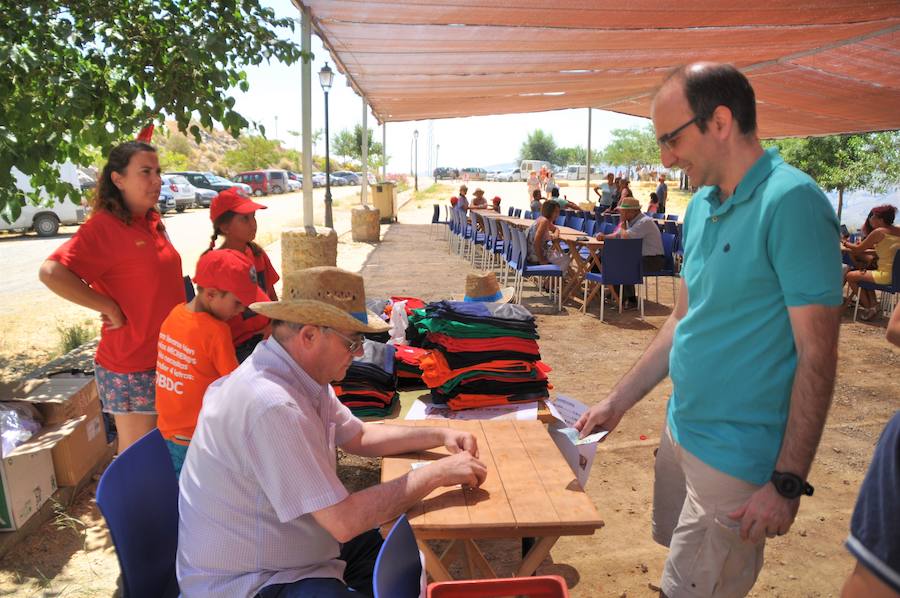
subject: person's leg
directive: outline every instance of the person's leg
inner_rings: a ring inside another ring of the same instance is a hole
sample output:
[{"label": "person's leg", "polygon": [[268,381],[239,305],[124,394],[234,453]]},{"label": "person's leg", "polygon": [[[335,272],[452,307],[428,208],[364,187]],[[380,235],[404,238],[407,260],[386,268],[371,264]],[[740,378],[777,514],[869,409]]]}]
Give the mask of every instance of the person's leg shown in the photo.
[{"label": "person's leg", "polygon": [[309,578],[290,583],[269,585],[256,594],[256,598],[359,598],[359,594],[351,590],[340,580],[332,578]]},{"label": "person's leg", "polygon": [[114,417],[118,435],[118,453],[120,454],[143,436],[155,428],[157,423],[157,414],[130,413],[115,413]]},{"label": "person's leg", "polygon": [[764,541],[754,544],[743,542],[740,537],[740,522],[731,519],[727,516],[745,503],[758,487],[714,469],[676,445],[676,454],[685,476],[686,496],[684,505],[670,543],[670,552],[665,564],[661,585],[662,590],[667,596],[710,597],[732,597],[745,596],[753,586],[763,565]]},{"label": "person's leg", "polygon": [[685,478],[675,452],[675,446],[667,426],[662,430],[660,445],[657,450],[654,467],[655,471],[654,479],[652,521],[652,536],[655,542],[668,548],[684,504],[686,493]]},{"label": "person's leg", "polygon": [[375,564],[379,551],[383,543],[383,539],[377,530],[369,530],[342,545],[339,558],[347,563],[344,574],[344,580],[346,584],[360,594],[367,596],[373,596],[373,576]]}]

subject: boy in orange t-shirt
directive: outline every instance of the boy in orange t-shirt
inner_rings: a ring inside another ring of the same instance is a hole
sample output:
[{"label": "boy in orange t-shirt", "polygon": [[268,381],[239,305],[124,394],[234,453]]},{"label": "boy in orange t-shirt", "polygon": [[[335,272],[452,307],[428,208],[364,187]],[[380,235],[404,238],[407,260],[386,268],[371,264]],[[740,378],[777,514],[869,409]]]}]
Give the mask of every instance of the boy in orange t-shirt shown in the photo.
[{"label": "boy in orange t-shirt", "polygon": [[191,302],[176,305],[161,326],[158,347],[156,373],[156,406],[158,414],[158,427],[168,446],[175,470],[179,474],[199,415],[205,391],[211,383],[235,369],[238,365],[227,320],[240,313],[251,303],[270,300],[257,284],[254,266],[247,257],[234,250],[222,250],[205,253],[199,260],[194,282],[197,286],[197,294]]}]

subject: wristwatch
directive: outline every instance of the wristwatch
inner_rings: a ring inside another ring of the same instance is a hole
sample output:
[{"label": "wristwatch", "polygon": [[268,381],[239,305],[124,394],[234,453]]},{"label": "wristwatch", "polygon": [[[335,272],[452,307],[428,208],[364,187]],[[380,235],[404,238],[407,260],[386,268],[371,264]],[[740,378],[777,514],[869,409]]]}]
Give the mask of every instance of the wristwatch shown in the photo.
[{"label": "wristwatch", "polygon": [[770,479],[779,494],[786,498],[791,499],[797,498],[804,495],[808,496],[812,496],[814,492],[814,487],[793,473],[774,471]]}]

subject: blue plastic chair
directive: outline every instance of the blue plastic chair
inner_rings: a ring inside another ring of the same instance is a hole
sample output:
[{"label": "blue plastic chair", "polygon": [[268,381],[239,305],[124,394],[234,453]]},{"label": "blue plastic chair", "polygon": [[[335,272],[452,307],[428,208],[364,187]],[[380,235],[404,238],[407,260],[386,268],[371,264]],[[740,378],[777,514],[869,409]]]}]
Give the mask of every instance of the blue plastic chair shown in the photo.
[{"label": "blue plastic chair", "polygon": [[600,225],[600,232],[605,235],[613,233],[615,229],[615,225],[610,222],[605,222]]},{"label": "blue plastic chair", "polygon": [[512,206],[511,205],[508,209],[508,216],[512,217],[514,213],[514,207]]},{"label": "blue plastic chair", "polygon": [[665,217],[667,221],[671,221],[676,222],[679,220],[679,216],[676,214],[667,214]]},{"label": "blue plastic chair", "polygon": [[449,223],[445,220],[441,220],[441,206],[438,204],[433,204],[433,215],[431,223],[431,227],[430,231],[432,238],[434,235],[435,227],[441,227],[446,225]]},{"label": "blue plastic chair", "polygon": [[158,430],[154,429],[120,454],[105,471],[97,487],[96,502],[107,523],[117,554],[121,570],[124,594],[128,598],[165,598],[179,596],[175,567],[178,536],[178,482],[166,444]]},{"label": "blue plastic chair", "polygon": [[658,220],[665,220],[665,215],[663,214],[658,213],[655,213],[651,214],[651,217]]},{"label": "blue plastic chair", "polygon": [[662,222],[663,228],[663,232],[668,234],[677,235],[678,224],[673,221],[667,220]]},{"label": "blue plastic chair", "polygon": [[[862,281],[859,282],[859,288],[876,291],[880,290],[882,293],[895,294],[900,292],[900,249],[895,254],[893,263],[891,284],[886,285],[873,283]],[[856,322],[859,306],[859,297],[860,293],[857,293],[853,319]]]},{"label": "blue plastic chair", "polygon": [[[659,303],[659,277],[670,277],[672,281],[672,285],[673,297],[675,297],[675,289],[676,267],[674,258],[675,240],[675,234],[662,233],[662,242],[664,251],[665,263],[662,269],[658,271],[644,273],[644,278],[657,277],[656,292],[656,302]],[[646,299],[647,289],[646,282],[645,280],[644,293]]]},{"label": "blue plastic chair", "polygon": [[514,209],[513,214],[514,217],[516,218],[520,218],[522,213],[522,210],[517,208],[518,209]]},{"label": "blue plastic chair", "polygon": [[532,219],[532,212],[530,211],[524,211],[523,216],[523,218],[528,219]]},{"label": "blue plastic chair", "polygon": [[511,226],[504,220],[499,221],[500,228],[503,238],[504,245],[502,254],[505,265],[503,273],[503,287],[508,286],[508,281],[510,270],[515,271],[517,267],[515,252],[516,245]]},{"label": "blue plastic chair", "polygon": [[[589,272],[585,278],[582,312],[586,312],[588,305],[588,289],[591,283],[600,284],[601,307],[600,320],[604,319],[604,304],[603,295],[605,285],[619,286],[619,314],[622,310],[622,285],[643,285],[642,258],[642,239],[607,239],[604,244],[601,262],[601,273]],[[636,292],[640,309],[640,318],[644,317],[643,297],[641,292]]]},{"label": "blue plastic chair", "polygon": [[597,229],[597,221],[588,219],[585,223],[584,231],[587,235],[592,237],[596,235]]},{"label": "blue plastic chair", "polygon": [[566,226],[566,218],[565,216],[561,214],[562,215],[558,216],[554,222],[556,226]]},{"label": "blue plastic chair", "polygon": [[584,218],[578,217],[575,217],[568,219],[566,226],[577,230],[584,231],[585,222]]},{"label": "blue plastic chair", "polygon": [[190,302],[196,295],[195,289],[192,282],[191,277],[186,275],[183,279],[185,291],[186,302]]},{"label": "blue plastic chair", "polygon": [[373,587],[375,598],[416,598],[420,595],[422,568],[415,536],[404,513],[395,523],[381,547],[374,566]]},{"label": "blue plastic chair", "polygon": [[524,279],[533,277],[544,278],[550,278],[555,288],[551,288],[550,295],[556,292],[558,300],[558,310],[561,311],[561,288],[563,273],[561,268],[552,264],[528,264],[527,259],[527,238],[525,232],[515,227],[510,227],[516,247],[513,251],[518,254],[517,260],[516,295],[520,304]]}]

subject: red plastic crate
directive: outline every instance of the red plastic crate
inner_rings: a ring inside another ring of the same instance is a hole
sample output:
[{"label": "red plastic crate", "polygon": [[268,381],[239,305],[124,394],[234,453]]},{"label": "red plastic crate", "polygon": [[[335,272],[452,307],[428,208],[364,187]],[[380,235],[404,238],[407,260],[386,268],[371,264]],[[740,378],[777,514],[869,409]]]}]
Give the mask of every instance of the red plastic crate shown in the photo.
[{"label": "red plastic crate", "polygon": [[427,589],[427,598],[498,598],[519,596],[530,598],[567,598],[569,594],[565,580],[561,576],[551,575],[520,578],[510,578],[479,580],[469,580],[431,583]]}]

